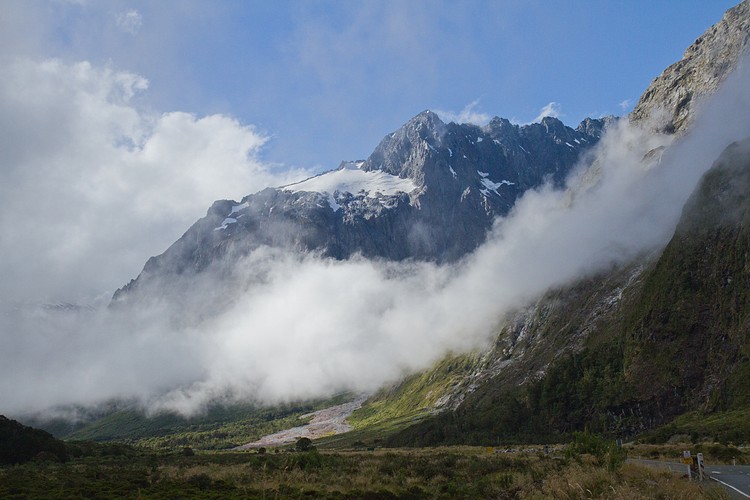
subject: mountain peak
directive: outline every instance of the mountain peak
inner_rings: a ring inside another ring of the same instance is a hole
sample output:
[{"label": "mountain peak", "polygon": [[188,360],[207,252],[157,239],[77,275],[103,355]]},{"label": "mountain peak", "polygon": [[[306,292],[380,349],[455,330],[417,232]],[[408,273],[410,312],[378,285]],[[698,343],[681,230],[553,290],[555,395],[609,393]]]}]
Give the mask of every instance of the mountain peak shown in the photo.
[{"label": "mountain peak", "polygon": [[419,113],[413,117],[410,121],[421,121],[438,122],[441,124],[445,123],[439,118],[438,114],[429,109],[425,109],[425,110]]},{"label": "mountain peak", "polygon": [[493,128],[513,127],[514,126],[508,119],[495,116],[490,121],[488,124],[488,127]]},{"label": "mountain peak", "polygon": [[264,190],[244,197],[240,203],[221,199],[176,242],[165,253],[149,260],[138,278],[116,293],[115,302],[123,299],[145,283],[159,284],[187,273],[199,273],[216,262],[240,258],[262,245],[299,251],[313,250],[329,257],[344,259],[354,254],[392,260],[415,259],[442,262],[460,259],[483,242],[496,216],[507,214],[521,194],[551,179],[559,185],[584,151],[596,143],[598,137],[567,127],[557,118],[545,118],[542,122],[521,127],[498,117],[483,127],[471,124],[444,123],[435,112],[425,110],[383,139],[367,160],[343,162],[336,169],[293,184]]},{"label": "mountain peak", "polygon": [[588,117],[581,121],[581,123],[577,126],[575,130],[582,133],[600,138],[606,128],[617,122],[619,118],[613,115],[609,115],[604,117],[596,119]]},{"label": "mountain peak", "polygon": [[425,110],[412,118],[403,126],[401,130],[407,131],[415,131],[423,139],[432,138],[438,141],[445,131],[446,125],[437,114],[430,110]]}]

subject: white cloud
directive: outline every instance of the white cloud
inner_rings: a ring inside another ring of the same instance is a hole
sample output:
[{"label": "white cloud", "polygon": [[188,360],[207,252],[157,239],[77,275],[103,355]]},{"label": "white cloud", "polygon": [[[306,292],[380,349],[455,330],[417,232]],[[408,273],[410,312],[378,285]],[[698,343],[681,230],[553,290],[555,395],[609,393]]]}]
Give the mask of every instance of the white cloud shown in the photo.
[{"label": "white cloud", "polygon": [[552,101],[545,106],[541,109],[539,115],[531,122],[540,122],[543,118],[547,117],[558,118],[561,116],[561,106],[559,103]]},{"label": "white cloud", "polygon": [[469,123],[481,126],[486,125],[493,118],[488,114],[482,112],[476,111],[476,108],[479,104],[479,99],[477,99],[468,104],[458,113],[450,111],[436,110],[435,111],[441,118],[444,122]]},{"label": "white cloud", "polygon": [[618,104],[623,113],[627,112],[631,107],[632,109],[632,100],[630,99],[625,99]]},{"label": "white cloud", "polygon": [[4,255],[0,263],[0,300],[76,300],[93,293],[110,292],[137,274],[147,257],[161,252],[201,215],[214,200],[229,197],[237,198],[261,188],[290,181],[294,172],[277,177],[257,156],[267,138],[224,114],[200,117],[180,112],[157,114],[136,106],[132,97],[147,88],[148,82],[138,75],[109,68],[97,68],[88,63],[68,64],[55,60],[39,61],[19,59],[5,66],[4,77],[0,82],[0,254]]},{"label": "white cloud", "polygon": [[130,9],[129,11],[123,12],[117,14],[116,19],[117,26],[129,34],[134,35],[138,33],[142,25],[142,16],[136,9]]}]

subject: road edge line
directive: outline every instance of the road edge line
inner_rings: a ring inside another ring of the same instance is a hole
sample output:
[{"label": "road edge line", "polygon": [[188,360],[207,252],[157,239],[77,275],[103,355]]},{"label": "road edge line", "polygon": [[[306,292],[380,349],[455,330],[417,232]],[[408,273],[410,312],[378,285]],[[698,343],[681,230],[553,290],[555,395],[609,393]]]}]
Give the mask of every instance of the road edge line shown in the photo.
[{"label": "road edge line", "polygon": [[732,489],[747,498],[750,498],[750,495],[747,494],[737,488],[722,481],[712,476],[708,476],[713,480],[716,481],[724,486]]}]

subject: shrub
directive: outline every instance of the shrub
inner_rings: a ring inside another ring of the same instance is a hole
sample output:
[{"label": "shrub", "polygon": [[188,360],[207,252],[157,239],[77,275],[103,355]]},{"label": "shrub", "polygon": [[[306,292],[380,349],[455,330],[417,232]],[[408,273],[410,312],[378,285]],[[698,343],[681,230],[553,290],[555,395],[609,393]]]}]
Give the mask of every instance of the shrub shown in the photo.
[{"label": "shrub", "polygon": [[566,447],[565,454],[568,458],[573,458],[580,461],[580,456],[586,454],[593,456],[596,464],[600,466],[606,466],[611,471],[616,469],[624,462],[627,457],[627,452],[613,441],[604,439],[602,436],[586,432],[576,432],[572,442]]},{"label": "shrub", "polygon": [[201,490],[205,490],[210,489],[212,485],[212,481],[211,477],[204,473],[193,475],[187,479],[187,483],[192,485],[196,487]]},{"label": "shrub", "polygon": [[56,439],[50,434],[44,431],[25,426],[18,422],[0,415],[0,464],[10,464],[25,463],[37,457],[40,453],[45,452],[41,457],[53,455],[63,462],[67,460],[67,453],[64,443]]},{"label": "shrub", "polygon": [[306,437],[301,437],[303,438],[298,439],[295,445],[295,449],[300,452],[310,451],[314,448],[310,439]]}]

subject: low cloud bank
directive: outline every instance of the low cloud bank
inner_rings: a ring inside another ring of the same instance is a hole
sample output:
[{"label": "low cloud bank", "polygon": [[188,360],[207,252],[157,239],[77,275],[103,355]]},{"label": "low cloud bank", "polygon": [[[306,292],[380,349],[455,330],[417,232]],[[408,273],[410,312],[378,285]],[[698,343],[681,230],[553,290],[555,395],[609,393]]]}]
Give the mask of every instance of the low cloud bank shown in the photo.
[{"label": "low cloud bank", "polygon": [[[691,132],[675,144],[622,121],[608,132],[596,149],[594,167],[573,173],[564,191],[547,186],[526,194],[506,219],[498,220],[486,244],[455,266],[438,266],[427,263],[383,263],[360,258],[337,261],[261,248],[232,270],[231,280],[205,273],[189,285],[194,294],[187,302],[157,295],[143,302],[138,310],[17,308],[4,314],[0,339],[0,410],[13,414],[44,410],[57,405],[91,405],[118,398],[138,400],[151,411],[167,409],[191,415],[213,400],[247,400],[269,403],[330,395],[342,390],[368,391],[428,365],[450,351],[464,351],[486,344],[492,337],[503,314],[546,291],[664,245],[671,236],[685,202],[702,175],[730,142],[750,136],[750,79],[744,65],[704,107]],[[143,154],[147,147],[141,138],[139,147],[126,146],[120,154]],[[250,130],[229,126],[241,139],[253,136]],[[186,130],[193,130],[200,121],[188,116]],[[187,317],[177,304],[191,303],[191,315]]]}]

